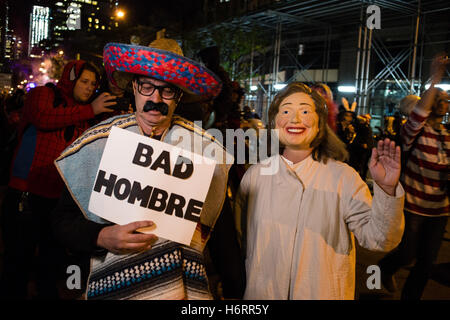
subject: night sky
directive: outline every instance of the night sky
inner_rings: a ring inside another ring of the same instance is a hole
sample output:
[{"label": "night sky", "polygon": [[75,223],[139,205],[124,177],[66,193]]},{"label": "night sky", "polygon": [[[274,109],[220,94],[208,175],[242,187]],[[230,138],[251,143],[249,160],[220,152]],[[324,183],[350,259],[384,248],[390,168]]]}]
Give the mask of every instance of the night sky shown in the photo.
[{"label": "night sky", "polygon": [[[119,0],[120,7],[124,8],[127,13],[127,19],[137,24],[148,24],[149,9],[154,12],[160,10],[166,12],[175,11],[175,8],[180,7],[180,2],[172,0],[159,1],[151,0],[153,1],[143,0]],[[32,0],[9,0],[11,21],[10,22],[10,26],[23,40],[27,41],[29,28],[29,21],[31,10],[33,4],[38,4],[46,1]]]},{"label": "night sky", "polygon": [[10,21],[10,28],[14,30],[16,34],[20,36],[22,39],[26,41],[28,37],[29,21],[29,16],[31,12],[32,4],[33,2],[29,0],[10,0],[9,3],[11,20]]}]

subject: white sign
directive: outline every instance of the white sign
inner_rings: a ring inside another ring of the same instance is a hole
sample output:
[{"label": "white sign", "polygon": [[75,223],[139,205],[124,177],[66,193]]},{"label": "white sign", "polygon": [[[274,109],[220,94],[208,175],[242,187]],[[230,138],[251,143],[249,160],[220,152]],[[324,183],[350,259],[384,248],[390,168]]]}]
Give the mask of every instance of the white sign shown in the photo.
[{"label": "white sign", "polygon": [[[194,160],[194,153],[182,149],[117,127],[113,127],[106,144],[89,202],[89,210],[100,217],[120,225],[128,224],[135,221],[150,220],[157,226],[153,229],[145,232],[154,234],[160,237],[184,244],[189,245],[200,217],[200,213],[212,179],[216,163],[215,161],[196,155]],[[205,161],[198,161],[200,157]]]}]

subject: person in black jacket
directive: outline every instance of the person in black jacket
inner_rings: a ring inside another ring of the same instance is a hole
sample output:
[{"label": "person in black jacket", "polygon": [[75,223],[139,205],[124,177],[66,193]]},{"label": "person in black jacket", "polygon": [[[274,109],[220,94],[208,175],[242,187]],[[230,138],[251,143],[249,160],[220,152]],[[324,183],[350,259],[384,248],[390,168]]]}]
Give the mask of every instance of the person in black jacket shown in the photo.
[{"label": "person in black jacket", "polygon": [[372,130],[370,126],[370,122],[371,116],[368,114],[357,116],[355,123],[356,131],[356,135],[354,141],[353,140],[352,152],[350,155],[350,164],[360,175],[363,180],[365,180],[367,175],[368,166],[368,162],[370,157],[371,151],[374,146],[374,142]]}]

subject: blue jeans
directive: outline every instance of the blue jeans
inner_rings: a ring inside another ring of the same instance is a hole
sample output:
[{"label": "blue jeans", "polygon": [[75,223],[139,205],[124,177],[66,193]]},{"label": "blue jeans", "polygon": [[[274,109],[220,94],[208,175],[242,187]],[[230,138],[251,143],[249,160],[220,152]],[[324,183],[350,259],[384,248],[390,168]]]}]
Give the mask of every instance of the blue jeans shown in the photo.
[{"label": "blue jeans", "polygon": [[384,276],[391,276],[397,272],[400,268],[410,265],[415,261],[413,268],[412,268],[403,288],[401,298],[403,300],[419,300],[432,273],[433,264],[437,257],[440,248],[448,217],[428,217],[410,213],[405,210],[405,229],[402,240],[398,247],[386,255],[384,258],[380,260],[379,265]]}]

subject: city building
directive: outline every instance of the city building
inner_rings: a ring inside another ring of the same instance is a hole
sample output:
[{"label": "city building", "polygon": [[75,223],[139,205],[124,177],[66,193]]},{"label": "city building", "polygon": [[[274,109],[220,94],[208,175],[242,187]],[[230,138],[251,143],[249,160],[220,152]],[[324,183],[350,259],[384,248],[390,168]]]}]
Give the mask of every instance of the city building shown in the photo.
[{"label": "city building", "polygon": [[54,51],[63,45],[64,41],[70,38],[74,31],[81,29],[86,32],[96,34],[100,34],[105,31],[111,31],[119,27],[119,18],[116,14],[119,6],[119,1],[115,0],[48,0],[46,1],[41,1],[39,6],[33,6],[33,10],[30,17],[29,50],[30,57],[40,57],[44,53]]},{"label": "city building", "polygon": [[8,67],[8,63],[5,59],[5,54],[7,38],[7,35],[9,27],[9,6],[7,1],[3,1],[0,5],[0,72],[4,72]]},{"label": "city building", "polygon": [[29,57],[41,57],[43,53],[43,50],[40,44],[42,40],[50,40],[50,8],[48,7],[34,5],[30,17],[29,41],[28,52]]}]

